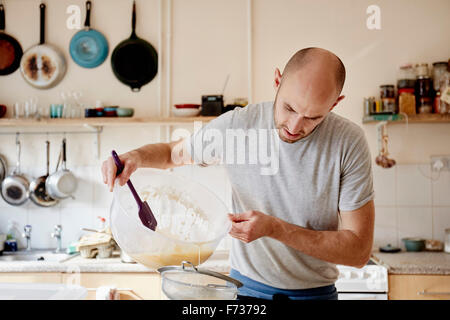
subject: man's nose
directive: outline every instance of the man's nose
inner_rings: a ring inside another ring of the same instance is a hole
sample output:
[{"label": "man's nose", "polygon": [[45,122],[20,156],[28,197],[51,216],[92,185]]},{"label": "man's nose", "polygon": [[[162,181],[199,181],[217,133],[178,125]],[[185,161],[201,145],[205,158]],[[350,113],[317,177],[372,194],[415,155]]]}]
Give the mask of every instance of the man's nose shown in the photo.
[{"label": "man's nose", "polygon": [[288,128],[289,132],[293,134],[297,134],[303,128],[304,124],[304,119],[303,117],[299,115],[300,116],[292,117],[288,123]]}]

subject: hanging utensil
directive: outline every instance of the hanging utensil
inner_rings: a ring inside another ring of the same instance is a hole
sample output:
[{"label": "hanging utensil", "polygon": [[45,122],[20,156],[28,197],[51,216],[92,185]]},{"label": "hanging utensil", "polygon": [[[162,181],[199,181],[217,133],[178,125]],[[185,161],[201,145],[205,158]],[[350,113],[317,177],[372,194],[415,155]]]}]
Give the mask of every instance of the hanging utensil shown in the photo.
[{"label": "hanging utensil", "polygon": [[117,45],[112,54],[111,61],[113,72],[119,81],[131,87],[133,92],[139,92],[141,87],[149,83],[156,75],[158,71],[158,55],[154,47],[148,42],[142,39],[138,38],[135,31],[136,27],[136,5],[134,0],[133,4],[132,21],[132,32],[130,38],[123,41]]},{"label": "hanging utensil", "polygon": [[[144,226],[154,231],[155,231],[157,224],[156,218],[154,216],[147,202],[148,201],[142,201],[139,196],[130,180],[128,179],[127,184],[131,191],[135,200],[137,203],[139,211],[138,212],[139,217]],[[117,169],[116,175],[118,175],[123,171],[124,167],[121,161],[116,152],[113,149],[112,155],[116,165]]]},{"label": "hanging utensil", "polygon": [[86,12],[85,29],[76,33],[71,40],[69,50],[73,61],[82,67],[87,68],[94,68],[102,64],[107,58],[109,50],[108,43],[103,34],[95,30],[90,27],[91,1],[86,1]]},{"label": "hanging utensil", "polygon": [[17,165],[12,175],[9,176],[4,179],[1,184],[1,196],[7,203],[11,205],[18,206],[24,204],[28,200],[29,196],[29,181],[25,176],[21,174],[20,169],[20,162],[21,146],[18,135],[16,138],[17,160]]},{"label": "hanging utensil", "polygon": [[54,173],[47,177],[45,184],[47,192],[52,198],[57,199],[65,199],[69,197],[73,197],[72,194],[76,191],[77,187],[77,180],[71,171],[66,168],[66,140],[64,137],[62,144],[62,148],[60,153],[60,157],[62,165],[62,169],[58,170],[59,165],[60,161],[58,160],[57,168]]},{"label": "hanging utensil", "polygon": [[0,183],[2,182],[5,177],[7,173],[7,166],[5,158],[1,155],[0,156]]},{"label": "hanging utensil", "polygon": [[375,160],[376,164],[384,168],[389,168],[393,167],[396,163],[395,159],[391,159],[387,156],[389,155],[387,147],[388,140],[387,129],[386,127],[387,123],[386,122],[382,122],[377,125],[378,137],[378,144],[379,154],[376,158]]},{"label": "hanging utensil", "polygon": [[16,39],[9,35],[4,32],[5,28],[5,12],[3,4],[0,4],[0,75],[8,75],[14,72],[19,68],[21,59],[23,54],[22,48],[20,44]]},{"label": "hanging utensil", "polygon": [[30,199],[37,205],[43,207],[50,207],[55,205],[59,202],[57,199],[53,199],[48,193],[46,187],[46,180],[49,175],[49,156],[50,142],[46,140],[46,175],[41,176],[33,180],[30,184]]},{"label": "hanging utensil", "polygon": [[66,61],[62,52],[52,45],[48,44],[45,44],[45,11],[46,5],[42,3],[40,6],[40,40],[39,44],[32,47],[24,53],[20,63],[20,67],[22,75],[27,82],[34,87],[40,89],[47,89],[56,86],[63,78],[66,72]]}]

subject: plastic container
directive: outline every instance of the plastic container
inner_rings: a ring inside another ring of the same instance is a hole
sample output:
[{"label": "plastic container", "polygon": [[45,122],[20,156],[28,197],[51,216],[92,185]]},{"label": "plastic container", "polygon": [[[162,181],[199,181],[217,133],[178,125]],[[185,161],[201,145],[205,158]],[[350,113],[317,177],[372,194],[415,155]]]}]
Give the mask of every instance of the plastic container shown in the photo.
[{"label": "plastic container", "polygon": [[231,228],[231,224],[226,213],[230,212],[224,203],[212,192],[202,185],[175,173],[154,169],[139,169],[130,177],[143,202],[147,201],[158,222],[156,231],[146,228],[139,219],[137,205],[127,185],[122,186],[115,182],[113,201],[111,207],[110,225],[113,236],[120,248],[134,260],[150,268],[159,268],[163,266],[179,265],[185,260],[197,265],[207,260],[212,254],[221,240],[226,236]]},{"label": "plastic container", "polygon": [[83,287],[76,285],[51,284],[43,283],[0,283],[0,300],[81,300],[86,298],[87,294],[87,289]]}]

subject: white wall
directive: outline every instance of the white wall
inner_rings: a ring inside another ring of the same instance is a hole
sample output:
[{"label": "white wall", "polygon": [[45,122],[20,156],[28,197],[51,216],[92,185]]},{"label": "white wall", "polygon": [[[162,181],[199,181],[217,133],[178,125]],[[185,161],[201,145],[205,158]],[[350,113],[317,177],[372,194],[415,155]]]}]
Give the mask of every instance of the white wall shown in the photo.
[{"label": "white wall", "polygon": [[[331,50],[340,56],[347,68],[347,80],[343,91],[347,98],[334,110],[364,127],[374,159],[377,152],[375,126],[361,124],[363,96],[377,95],[379,84],[395,83],[398,65],[407,62],[417,63],[447,60],[450,56],[450,47],[446,31],[450,29],[450,2],[446,0],[399,0],[393,1],[339,0],[253,0],[253,53],[252,72],[254,102],[274,99],[272,83],[275,66],[282,69],[289,58],[296,50],[309,46],[320,46]],[[162,109],[168,108],[165,97],[168,92],[171,103],[200,102],[201,95],[219,93],[227,74],[232,75],[225,93],[227,103],[237,97],[247,96],[247,2],[242,0],[173,0],[171,34],[167,34],[167,0],[164,1],[164,34],[162,47],[158,46],[158,0],[138,0],[138,35],[150,41],[162,55],[163,65],[160,70],[162,89]],[[49,234],[54,224],[63,223],[66,244],[76,233],[77,228],[93,222],[98,214],[107,215],[111,199],[102,184],[99,169],[102,160],[114,149],[121,153],[145,144],[164,140],[164,130],[148,125],[129,128],[105,128],[101,136],[101,159],[96,159],[93,150],[93,135],[68,135],[68,166],[75,170],[84,184],[76,201],[68,201],[54,209],[40,209],[31,204],[24,207],[14,208],[0,203],[0,231],[4,231],[7,217],[14,217],[23,224],[27,222],[35,225],[35,245],[52,246]],[[402,208],[415,207],[407,221],[418,228],[406,232],[412,236],[441,221],[430,235],[439,238],[443,228],[449,225],[450,203],[417,203],[413,183],[407,183],[398,192],[403,202],[383,203],[384,184],[405,176],[399,174],[407,170],[417,178],[414,183],[431,183],[417,175],[416,168],[419,163],[425,168],[431,154],[450,154],[450,124],[412,124],[408,128],[404,125],[389,126],[389,150],[400,165],[392,170],[382,170],[374,165],[375,178],[378,182],[376,203],[377,207],[377,226],[387,226],[387,231],[376,232],[381,240],[400,233]],[[70,40],[75,31],[65,27],[67,5],[80,4],[84,23],[84,0],[47,0],[47,40],[64,51],[68,64],[68,74],[57,87],[49,90],[37,90],[26,84],[18,71],[9,76],[0,77],[0,103],[10,106],[35,95],[43,106],[59,101],[59,91],[81,90],[87,103],[99,99],[107,103],[136,108],[136,116],[160,115],[158,103],[158,79],[154,81],[135,94],[113,76],[109,59],[98,68],[91,70],[81,68],[72,61],[68,53]],[[94,0],[91,24],[108,38],[111,53],[116,44],[130,35],[131,0]],[[38,42],[39,8],[40,0],[3,0],[6,9],[7,31],[18,39],[25,50]],[[24,171],[31,176],[43,174],[45,135],[22,137]],[[373,31],[366,29],[366,7],[375,3],[381,7],[382,29]],[[213,171],[181,169],[195,179],[202,180],[216,190],[225,190],[215,185],[216,181],[225,179],[218,172],[216,180],[208,179]],[[10,165],[15,163],[14,136],[0,136],[0,153],[6,156]],[[52,171],[55,164],[61,136],[49,136],[52,143]],[[166,74],[169,58],[164,50],[170,42],[173,51],[170,60],[171,87],[166,87]],[[449,176],[443,173],[436,182],[449,192]],[[228,197],[229,191],[218,191],[219,196]],[[434,222],[419,223],[424,219]]]}]

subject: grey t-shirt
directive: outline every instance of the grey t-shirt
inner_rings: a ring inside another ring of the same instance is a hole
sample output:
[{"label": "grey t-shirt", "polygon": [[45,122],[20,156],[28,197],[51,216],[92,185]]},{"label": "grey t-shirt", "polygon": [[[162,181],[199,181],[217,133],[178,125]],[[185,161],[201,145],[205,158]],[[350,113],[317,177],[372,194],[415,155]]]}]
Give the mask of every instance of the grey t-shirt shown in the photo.
[{"label": "grey t-shirt", "polygon": [[[231,183],[233,213],[255,210],[277,217],[292,224],[312,230],[337,230],[339,223],[338,212],[358,209],[374,198],[370,151],[363,130],[356,124],[332,112],[318,125],[310,135],[292,144],[282,141],[275,129],[273,115],[273,102],[253,104],[227,112],[209,123],[193,134],[187,141],[188,150],[196,164],[206,165],[215,164],[224,166]],[[263,237],[249,243],[245,243],[233,238],[230,254],[231,266],[245,276],[268,285],[283,289],[304,289],[334,284],[338,276],[336,265],[305,254],[269,237]]]}]

